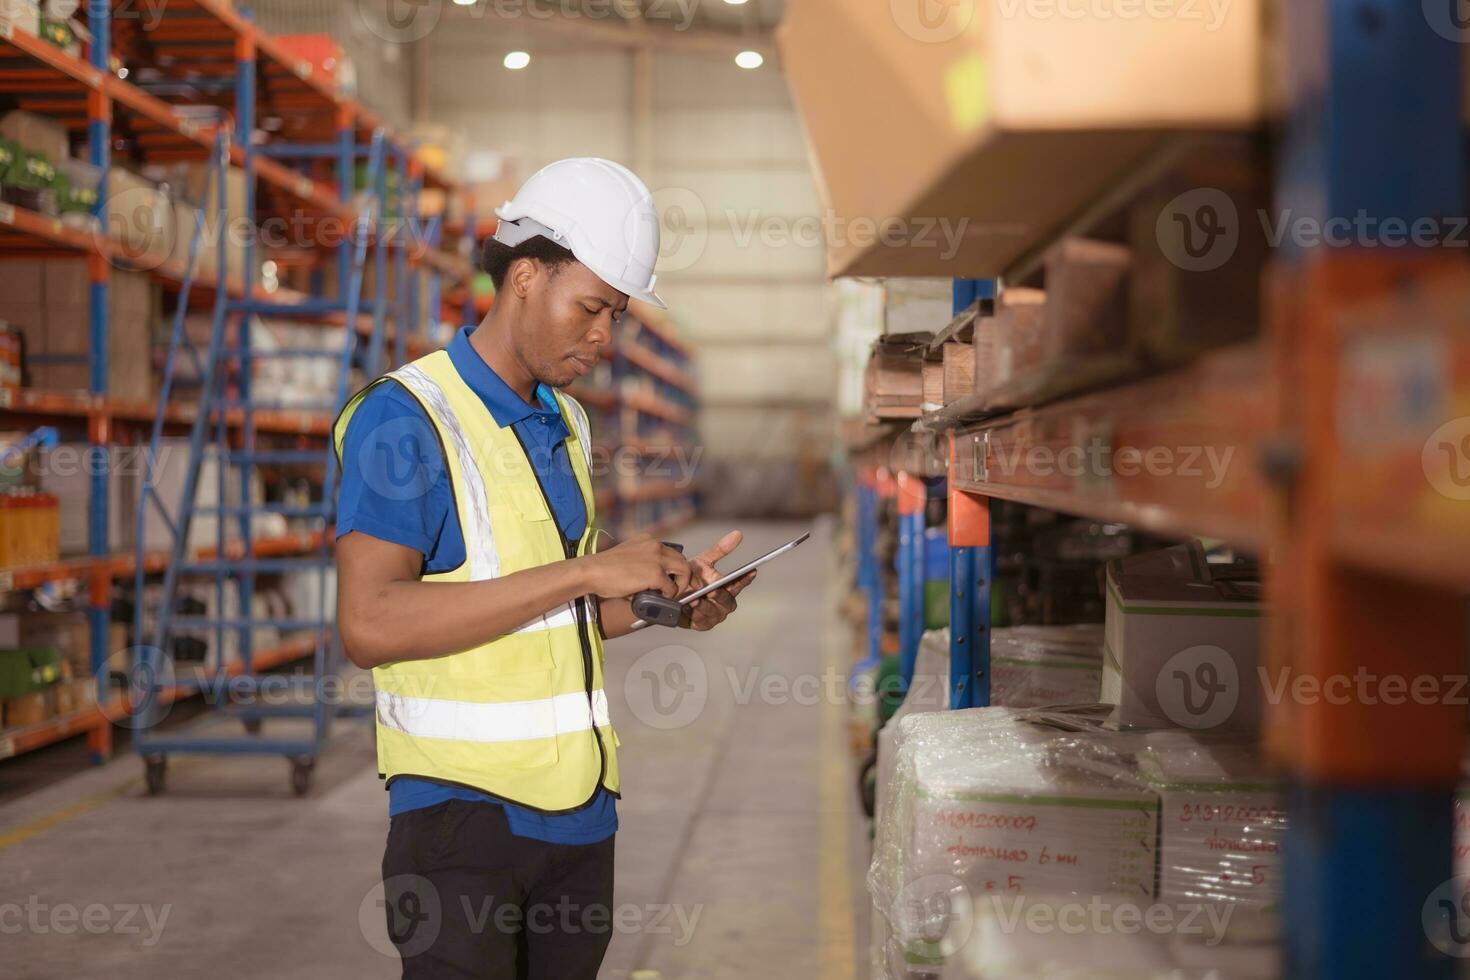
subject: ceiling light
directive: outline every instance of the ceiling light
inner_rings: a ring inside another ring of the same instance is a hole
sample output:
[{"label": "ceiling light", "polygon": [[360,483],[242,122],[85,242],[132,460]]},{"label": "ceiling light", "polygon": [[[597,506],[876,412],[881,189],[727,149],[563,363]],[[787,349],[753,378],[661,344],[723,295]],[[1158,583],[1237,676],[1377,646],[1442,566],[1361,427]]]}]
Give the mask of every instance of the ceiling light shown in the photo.
[{"label": "ceiling light", "polygon": [[737,6],[745,4],[748,0],[724,0],[724,2],[730,5]]},{"label": "ceiling light", "polygon": [[739,52],[735,57],[735,63],[740,67],[744,69],[754,69],[760,67],[763,63],[763,56],[758,52],[750,50]]},{"label": "ceiling light", "polygon": [[519,70],[528,66],[531,60],[531,56],[526,51],[511,51],[504,56],[503,64],[505,68],[511,70]]},{"label": "ceiling light", "polygon": [[476,2],[476,0],[454,0],[455,5],[464,6],[473,6]]}]

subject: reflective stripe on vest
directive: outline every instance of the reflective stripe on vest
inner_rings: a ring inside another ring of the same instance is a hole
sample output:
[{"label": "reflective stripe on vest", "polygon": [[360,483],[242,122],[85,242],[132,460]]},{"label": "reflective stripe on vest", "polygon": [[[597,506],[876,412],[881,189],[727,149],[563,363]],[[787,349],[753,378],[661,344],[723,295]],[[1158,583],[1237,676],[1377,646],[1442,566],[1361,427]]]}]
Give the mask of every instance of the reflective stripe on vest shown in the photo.
[{"label": "reflective stripe on vest", "polygon": [[519,741],[553,737],[609,724],[606,693],[600,689],[593,692],[590,712],[587,696],[582,691],[541,700],[487,704],[402,696],[382,691],[376,692],[378,720],[386,726],[419,738],[442,738],[486,743]]}]

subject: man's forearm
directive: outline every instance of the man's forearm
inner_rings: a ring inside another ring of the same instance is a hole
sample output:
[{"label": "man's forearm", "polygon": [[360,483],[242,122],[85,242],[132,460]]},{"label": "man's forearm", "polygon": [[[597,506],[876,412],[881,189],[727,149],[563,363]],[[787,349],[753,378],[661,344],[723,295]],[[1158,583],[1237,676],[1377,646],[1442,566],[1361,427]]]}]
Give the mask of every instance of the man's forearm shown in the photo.
[{"label": "man's forearm", "polygon": [[339,593],[338,622],[351,661],[368,668],[394,662],[435,658],[481,645],[518,628],[533,616],[562,605],[587,592],[583,566],[576,558],[536,567],[482,582],[450,583],[402,580],[386,583],[349,609],[344,607]]},{"label": "man's forearm", "polygon": [[630,599],[624,598],[599,598],[599,620],[603,639],[611,639],[625,635],[632,631],[632,625],[637,618],[632,612]]}]

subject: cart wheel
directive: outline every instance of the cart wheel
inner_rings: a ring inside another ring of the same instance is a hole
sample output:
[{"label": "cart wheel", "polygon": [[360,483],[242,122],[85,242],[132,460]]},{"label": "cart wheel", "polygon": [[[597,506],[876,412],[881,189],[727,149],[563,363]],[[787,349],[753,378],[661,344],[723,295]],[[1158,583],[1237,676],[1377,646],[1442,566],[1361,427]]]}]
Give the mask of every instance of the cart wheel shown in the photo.
[{"label": "cart wheel", "polygon": [[307,757],[292,759],[292,768],[291,781],[293,793],[298,797],[305,796],[309,790],[315,760]]},{"label": "cart wheel", "polygon": [[261,717],[247,717],[243,719],[243,725],[246,732],[251,735],[260,735],[263,723]]},{"label": "cart wheel", "polygon": [[167,760],[167,756],[152,756],[145,759],[146,777],[146,784],[148,795],[153,796],[159,795],[164,791]]}]

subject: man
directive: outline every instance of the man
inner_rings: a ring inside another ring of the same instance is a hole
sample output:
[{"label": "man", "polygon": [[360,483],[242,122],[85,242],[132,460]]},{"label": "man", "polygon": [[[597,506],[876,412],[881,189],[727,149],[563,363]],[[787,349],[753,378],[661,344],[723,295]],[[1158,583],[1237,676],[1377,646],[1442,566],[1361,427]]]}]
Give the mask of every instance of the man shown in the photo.
[{"label": "man", "polygon": [[[647,589],[673,597],[718,577],[713,566],[740,542],[732,531],[694,561],[646,536],[597,550],[588,419],[576,401],[558,389],[592,370],[631,296],[662,307],[653,287],[659,223],[647,189],[629,170],[603,159],[570,159],[541,169],[497,213],[502,220],[482,259],[497,289],[493,310],[478,327],[463,329],[448,346],[380,379],[348,402],[334,429],[343,469],[337,521],[338,627],[349,660],[374,672],[379,768],[389,792],[390,829],[382,868],[389,929],[408,979],[450,977],[592,979],[610,938],[618,767],[603,682],[603,640],[629,632],[635,620],[627,597]],[[708,630],[732,612],[747,579],[691,603],[689,626]]]}]

